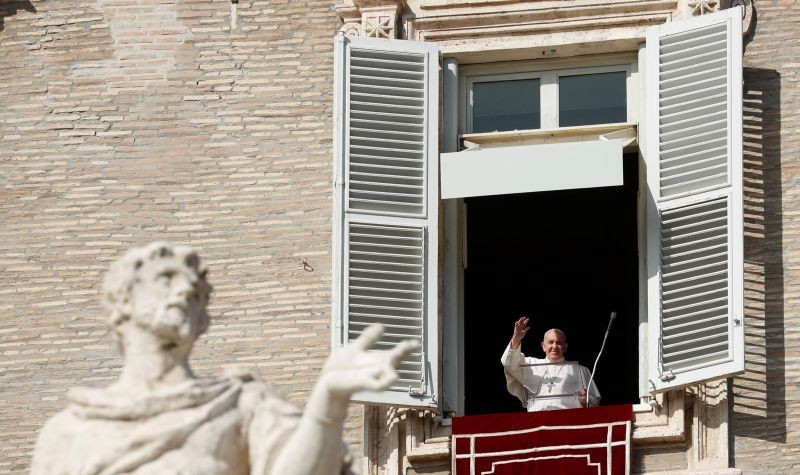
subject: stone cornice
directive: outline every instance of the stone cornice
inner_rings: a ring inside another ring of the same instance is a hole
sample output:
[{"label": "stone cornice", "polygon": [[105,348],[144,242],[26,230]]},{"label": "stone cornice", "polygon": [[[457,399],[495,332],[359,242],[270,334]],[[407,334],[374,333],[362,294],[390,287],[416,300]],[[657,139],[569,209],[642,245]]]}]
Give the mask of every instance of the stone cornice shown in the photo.
[{"label": "stone cornice", "polygon": [[487,0],[465,3],[459,2],[456,8],[447,0],[437,0],[440,2],[448,1],[444,7],[434,8],[427,2],[420,5],[420,11],[414,13],[413,21],[418,31],[461,29],[477,29],[493,27],[546,24],[558,25],[604,19],[616,19],[620,21],[634,22],[639,18],[644,19],[656,17],[666,20],[672,16],[678,5],[678,0],[648,0],[644,1],[620,0],[583,2],[579,1],[509,2],[494,0]]},{"label": "stone cornice", "polygon": [[559,57],[635,50],[644,39],[647,27],[672,21],[677,13],[681,2],[677,0],[561,0],[530,1],[484,0],[409,0],[405,22],[406,35],[409,39],[438,42],[443,55],[456,57],[462,62],[498,61],[547,57]]}]

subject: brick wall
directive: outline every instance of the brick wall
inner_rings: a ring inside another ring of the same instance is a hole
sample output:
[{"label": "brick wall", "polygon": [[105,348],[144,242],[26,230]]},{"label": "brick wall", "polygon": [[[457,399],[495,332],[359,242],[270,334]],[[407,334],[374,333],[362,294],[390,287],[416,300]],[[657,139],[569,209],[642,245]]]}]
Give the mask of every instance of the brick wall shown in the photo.
[{"label": "brick wall", "polygon": [[800,154],[800,38],[800,0],[759,1],[755,2],[757,14],[754,35],[748,37],[744,61],[745,257],[747,374],[734,379],[731,433],[735,442],[732,453],[735,465],[746,474],[791,474],[800,471],[800,318],[800,295],[797,291],[800,275],[796,262],[800,255],[799,226],[796,215],[800,207],[800,197],[797,192],[800,173],[798,158]]},{"label": "brick wall", "polygon": [[[102,386],[115,379],[120,363],[105,329],[99,294],[103,271],[126,248],[160,238],[200,247],[215,288],[211,306],[212,326],[193,354],[194,367],[200,375],[215,374],[230,366],[249,367],[276,385],[292,401],[302,405],[330,345],[330,278],[332,39],[338,25],[331,0],[239,1],[236,29],[232,30],[230,0],[5,0],[0,3],[0,297],[0,473],[26,471],[38,427],[63,405],[66,388],[82,385]],[[353,407],[347,437],[360,451],[360,412]]]}]

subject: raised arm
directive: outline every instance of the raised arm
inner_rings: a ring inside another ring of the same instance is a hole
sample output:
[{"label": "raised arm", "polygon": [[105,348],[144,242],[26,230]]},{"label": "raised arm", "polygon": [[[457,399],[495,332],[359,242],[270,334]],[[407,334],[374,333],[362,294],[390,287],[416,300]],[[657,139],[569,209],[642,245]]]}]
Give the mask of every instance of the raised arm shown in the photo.
[{"label": "raised arm", "polygon": [[372,325],[356,340],[329,358],[323,368],[319,379],[312,391],[297,429],[291,436],[275,464],[268,473],[278,475],[338,475],[341,471],[341,447],[342,431],[349,401],[353,394],[360,391],[379,391],[385,389],[398,378],[396,368],[403,357],[419,347],[418,342],[411,340],[403,341],[389,351],[368,351],[384,331],[380,325]]},{"label": "raised arm", "polygon": [[524,408],[527,404],[527,394],[523,384],[523,377],[521,365],[524,360],[524,356],[520,350],[522,340],[529,329],[529,317],[522,317],[514,323],[514,329],[511,341],[501,357],[501,362],[503,366],[506,382],[506,387],[509,393],[513,395],[519,399]]},{"label": "raised arm", "polygon": [[520,348],[521,342],[525,335],[529,329],[529,318],[523,316],[515,322],[514,326],[514,330],[511,341],[510,346],[511,350],[517,350]]}]

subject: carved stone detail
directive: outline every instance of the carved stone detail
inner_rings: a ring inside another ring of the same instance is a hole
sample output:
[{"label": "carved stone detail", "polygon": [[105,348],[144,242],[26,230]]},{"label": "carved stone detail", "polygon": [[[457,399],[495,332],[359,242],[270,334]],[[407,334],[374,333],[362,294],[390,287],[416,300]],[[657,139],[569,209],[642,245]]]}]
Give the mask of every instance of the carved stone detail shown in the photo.
[{"label": "carved stone detail", "polygon": [[718,11],[720,7],[719,1],[715,0],[697,0],[689,2],[689,7],[692,9],[691,14],[695,16],[713,12]]},{"label": "carved stone detail", "polygon": [[364,36],[379,38],[395,38],[396,14],[386,14],[376,13],[378,14],[365,15],[362,23],[363,27]]},{"label": "carved stone detail", "polygon": [[405,6],[405,0],[346,0],[345,3],[335,6],[336,12],[344,23],[340,28],[340,34],[347,36],[362,36],[380,38],[398,38],[400,29],[397,27],[399,15]]},{"label": "carved stone detail", "polygon": [[351,37],[357,37],[362,35],[362,31],[360,22],[347,22],[342,25],[339,30],[340,34],[344,36]]}]

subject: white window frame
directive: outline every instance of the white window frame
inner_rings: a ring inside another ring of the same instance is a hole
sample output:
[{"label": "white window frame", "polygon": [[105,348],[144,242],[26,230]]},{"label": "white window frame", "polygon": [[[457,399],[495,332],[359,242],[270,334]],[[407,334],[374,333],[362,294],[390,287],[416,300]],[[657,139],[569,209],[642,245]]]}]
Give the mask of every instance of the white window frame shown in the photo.
[{"label": "white window frame", "polygon": [[467,134],[472,133],[472,84],[483,82],[521,80],[526,79],[540,79],[540,128],[531,130],[546,130],[559,129],[559,102],[558,77],[618,72],[626,72],[626,94],[627,122],[636,122],[638,118],[639,86],[637,59],[635,54],[625,54],[623,55],[610,55],[606,58],[576,59],[565,61],[543,61],[539,64],[529,62],[505,63],[498,65],[471,65],[464,68],[464,74],[461,79],[459,98],[460,104],[460,130]]},{"label": "white window frame", "polygon": [[[549,70],[564,75],[617,70],[622,64],[629,68],[627,94],[628,121],[639,125],[639,195],[637,204],[639,261],[639,394],[645,402],[651,394],[703,380],[696,377],[657,387],[648,384],[654,362],[659,358],[653,351],[654,340],[652,281],[651,272],[653,259],[658,256],[648,255],[649,241],[658,235],[653,231],[659,224],[654,220],[648,196],[648,174],[656,171],[653,166],[645,167],[653,158],[646,152],[653,147],[653,139],[648,137],[656,126],[652,105],[645,103],[645,88],[652,79],[645,76],[645,67],[655,67],[649,63],[647,48],[641,44],[638,53],[623,55],[624,61],[613,55],[599,57],[552,60],[539,60],[534,65],[525,62],[470,65],[460,68],[458,94],[458,120],[450,117],[449,121],[458,123],[458,131],[445,131],[445,143],[470,132],[468,119],[471,115],[469,92],[476,81],[542,77],[541,122],[543,132],[549,127],[558,129],[557,87],[545,93],[545,81]],[[445,331],[444,338],[459,337],[457,351],[449,350],[445,341],[445,360],[449,365],[444,371],[444,381],[458,381],[457,394],[447,394],[452,388],[444,387],[446,400],[458,413],[463,414],[463,363],[463,264],[466,260],[465,213],[462,199],[445,203],[445,219],[444,234],[445,246],[444,283],[445,293],[443,297],[445,321],[456,319],[457,334]],[[740,354],[732,363],[728,372],[707,372],[708,377],[720,377],[742,371],[743,365]],[[741,68],[741,51],[732,51],[732,69]],[[737,282],[732,266],[732,292],[741,296],[741,282]],[[734,343],[734,351],[743,352],[743,343],[737,333]],[[661,27],[669,31],[687,24],[683,21]],[[741,236],[734,236],[733,248],[741,249]],[[698,25],[715,20],[711,18],[689,20]],[[734,154],[741,154],[741,147],[737,145],[734,136],[732,148]],[[724,12],[735,20],[739,8]],[[741,97],[734,94],[731,100],[734,108]],[[734,260],[731,265],[740,271],[742,263]],[[447,104],[445,122],[453,112]],[[733,222],[741,218],[735,213],[728,218]],[[640,412],[647,410],[646,404],[636,408]],[[676,202],[691,201],[691,198],[678,198]],[[451,145],[445,152],[455,151]],[[734,36],[740,31],[734,28]],[[455,377],[448,373],[456,371]]]},{"label": "white window frame", "polygon": [[[445,129],[443,140],[447,141],[447,134],[460,135],[471,132],[471,97],[472,83],[489,81],[541,78],[541,128],[532,130],[541,131],[571,129],[558,127],[558,76],[564,76],[623,71],[627,74],[626,87],[627,123],[636,123],[640,116],[641,95],[642,91],[638,52],[630,52],[591,57],[465,65],[458,68],[458,132],[449,132]],[[467,263],[466,248],[466,206],[463,199],[445,200],[443,233],[445,261],[443,270],[444,292],[442,303],[445,321],[452,327],[443,331],[443,357],[446,362],[442,369],[445,385],[443,389],[446,408],[462,416],[464,409],[464,359],[463,336],[464,320],[463,297],[463,270]],[[639,308],[646,308],[646,295],[647,281],[645,261],[646,235],[643,222],[646,194],[639,192],[637,207],[639,218],[637,242],[639,251]],[[648,360],[646,352],[646,342],[640,342],[639,357],[639,397],[647,397],[647,376]],[[638,186],[641,191],[647,186],[642,158],[639,154],[640,169]],[[647,337],[647,314],[639,316],[640,336]],[[447,116],[453,112],[445,109],[445,124],[455,120]],[[545,122],[545,104],[547,100],[549,117]],[[458,339],[454,348],[448,341],[452,338]],[[549,87],[545,98],[544,83],[546,79]],[[595,124],[600,127],[608,124]]]}]

